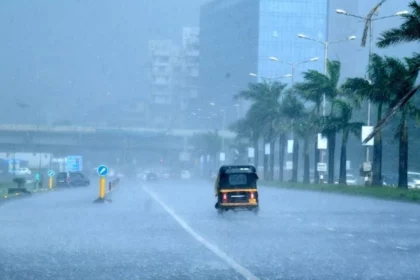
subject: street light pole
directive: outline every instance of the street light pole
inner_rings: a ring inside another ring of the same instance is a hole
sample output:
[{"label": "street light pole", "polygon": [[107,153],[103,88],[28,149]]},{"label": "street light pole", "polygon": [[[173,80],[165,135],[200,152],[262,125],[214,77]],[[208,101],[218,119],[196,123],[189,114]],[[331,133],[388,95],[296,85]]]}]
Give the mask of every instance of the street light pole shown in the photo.
[{"label": "street light pole", "polygon": [[[299,38],[308,40],[316,42],[322,44],[324,48],[324,74],[327,75],[328,67],[328,52],[329,46],[330,44],[339,43],[356,39],[356,36],[350,36],[344,39],[339,40],[335,41],[323,41],[316,39],[311,38],[303,34],[298,34]],[[322,114],[325,118],[326,112],[326,96],[324,92],[322,100]]]},{"label": "street light pole", "polygon": [[[371,61],[372,54],[373,40],[373,28],[372,30],[373,25],[373,21],[376,21],[388,18],[396,17],[404,15],[410,13],[407,11],[400,11],[396,13],[395,14],[377,18],[371,18],[357,15],[349,13],[346,11],[342,9],[336,9],[336,13],[347,16],[356,18],[361,19],[365,21],[368,21],[369,25],[369,48],[368,53],[369,57],[368,61],[368,65],[370,65]],[[367,126],[371,126],[371,102],[372,101],[368,100],[368,107]],[[366,162],[369,162],[370,158],[369,153],[369,146],[366,146]],[[368,71],[367,75],[369,82],[371,78],[369,71]]]}]

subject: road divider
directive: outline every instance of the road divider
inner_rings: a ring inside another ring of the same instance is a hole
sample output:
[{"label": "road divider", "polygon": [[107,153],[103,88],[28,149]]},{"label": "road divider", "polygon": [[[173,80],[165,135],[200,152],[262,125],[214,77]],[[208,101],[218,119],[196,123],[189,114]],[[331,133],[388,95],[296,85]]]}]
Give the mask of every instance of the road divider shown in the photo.
[{"label": "road divider", "polygon": [[93,202],[96,203],[112,202],[111,196],[111,193],[119,186],[120,180],[119,178],[113,179],[114,180],[109,180],[108,184],[108,188],[106,188],[106,181],[107,181],[105,176],[101,176],[99,182],[99,194],[98,198]]}]

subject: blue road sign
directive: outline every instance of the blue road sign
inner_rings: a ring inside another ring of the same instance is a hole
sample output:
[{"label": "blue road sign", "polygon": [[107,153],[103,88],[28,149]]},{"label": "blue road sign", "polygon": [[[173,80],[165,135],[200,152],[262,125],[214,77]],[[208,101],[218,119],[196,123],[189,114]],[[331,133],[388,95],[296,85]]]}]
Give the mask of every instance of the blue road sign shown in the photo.
[{"label": "blue road sign", "polygon": [[82,156],[67,156],[66,159],[66,171],[73,172],[78,172],[82,171],[83,165],[83,160]]},{"label": "blue road sign", "polygon": [[97,172],[99,176],[106,176],[108,173],[108,167],[104,165],[100,165],[97,169]]},{"label": "blue road sign", "polygon": [[49,170],[48,172],[48,176],[51,177],[55,176],[55,174],[54,170]]}]

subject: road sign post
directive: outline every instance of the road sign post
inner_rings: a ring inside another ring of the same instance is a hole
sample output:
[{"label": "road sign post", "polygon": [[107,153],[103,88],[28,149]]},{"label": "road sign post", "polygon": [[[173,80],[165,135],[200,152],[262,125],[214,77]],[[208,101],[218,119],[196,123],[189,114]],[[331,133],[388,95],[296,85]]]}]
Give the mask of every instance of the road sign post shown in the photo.
[{"label": "road sign post", "polygon": [[53,177],[55,176],[55,172],[53,170],[49,170],[48,172],[49,180],[49,189],[52,189],[53,187]]},{"label": "road sign post", "polygon": [[99,197],[102,201],[105,197],[105,188],[106,182],[105,177],[100,177],[100,188]]},{"label": "road sign post", "polygon": [[97,169],[97,172],[100,177],[99,184],[99,198],[94,202],[103,202],[105,198],[106,180],[106,176],[108,173],[108,167],[104,165],[100,165]]}]

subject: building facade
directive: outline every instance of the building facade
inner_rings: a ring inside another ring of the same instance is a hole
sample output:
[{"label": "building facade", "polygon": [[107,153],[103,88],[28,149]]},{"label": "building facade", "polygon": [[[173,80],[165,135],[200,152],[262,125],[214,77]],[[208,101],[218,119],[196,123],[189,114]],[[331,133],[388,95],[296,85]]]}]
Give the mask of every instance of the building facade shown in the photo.
[{"label": "building facade", "polygon": [[[203,102],[203,107],[213,99],[228,106],[228,122],[236,119],[236,113],[232,106],[239,101],[233,101],[233,96],[250,82],[262,81],[267,79],[285,82],[292,82],[283,76],[292,74],[292,68],[289,64],[272,61],[268,58],[273,56],[284,62],[295,63],[317,57],[318,61],[297,65],[294,74],[294,81],[301,81],[301,73],[311,68],[322,72],[324,68],[324,50],[322,44],[298,38],[299,33],[320,41],[344,39],[354,34],[358,26],[358,22],[349,22],[347,18],[339,18],[338,21],[346,22],[346,28],[342,28],[334,22],[336,16],[335,9],[345,5],[347,9],[358,11],[357,1],[330,0],[216,0],[202,6],[201,10],[200,25],[201,32],[200,39],[200,79],[199,86],[200,98]],[[344,63],[352,59],[345,52],[357,55],[356,51],[351,52],[350,48],[356,49],[355,42],[331,45],[329,59],[339,59]],[[345,73],[349,76],[355,72],[351,69]],[[241,116],[246,110],[246,104],[241,110]],[[253,72],[255,76],[248,76]]]},{"label": "building facade", "polygon": [[187,127],[186,118],[186,112],[191,102],[197,98],[198,93],[199,61],[199,28],[193,27],[184,27],[182,30],[182,45],[178,45],[170,40],[157,40],[149,41],[149,94],[148,121],[150,126],[161,128],[174,128]]}]

